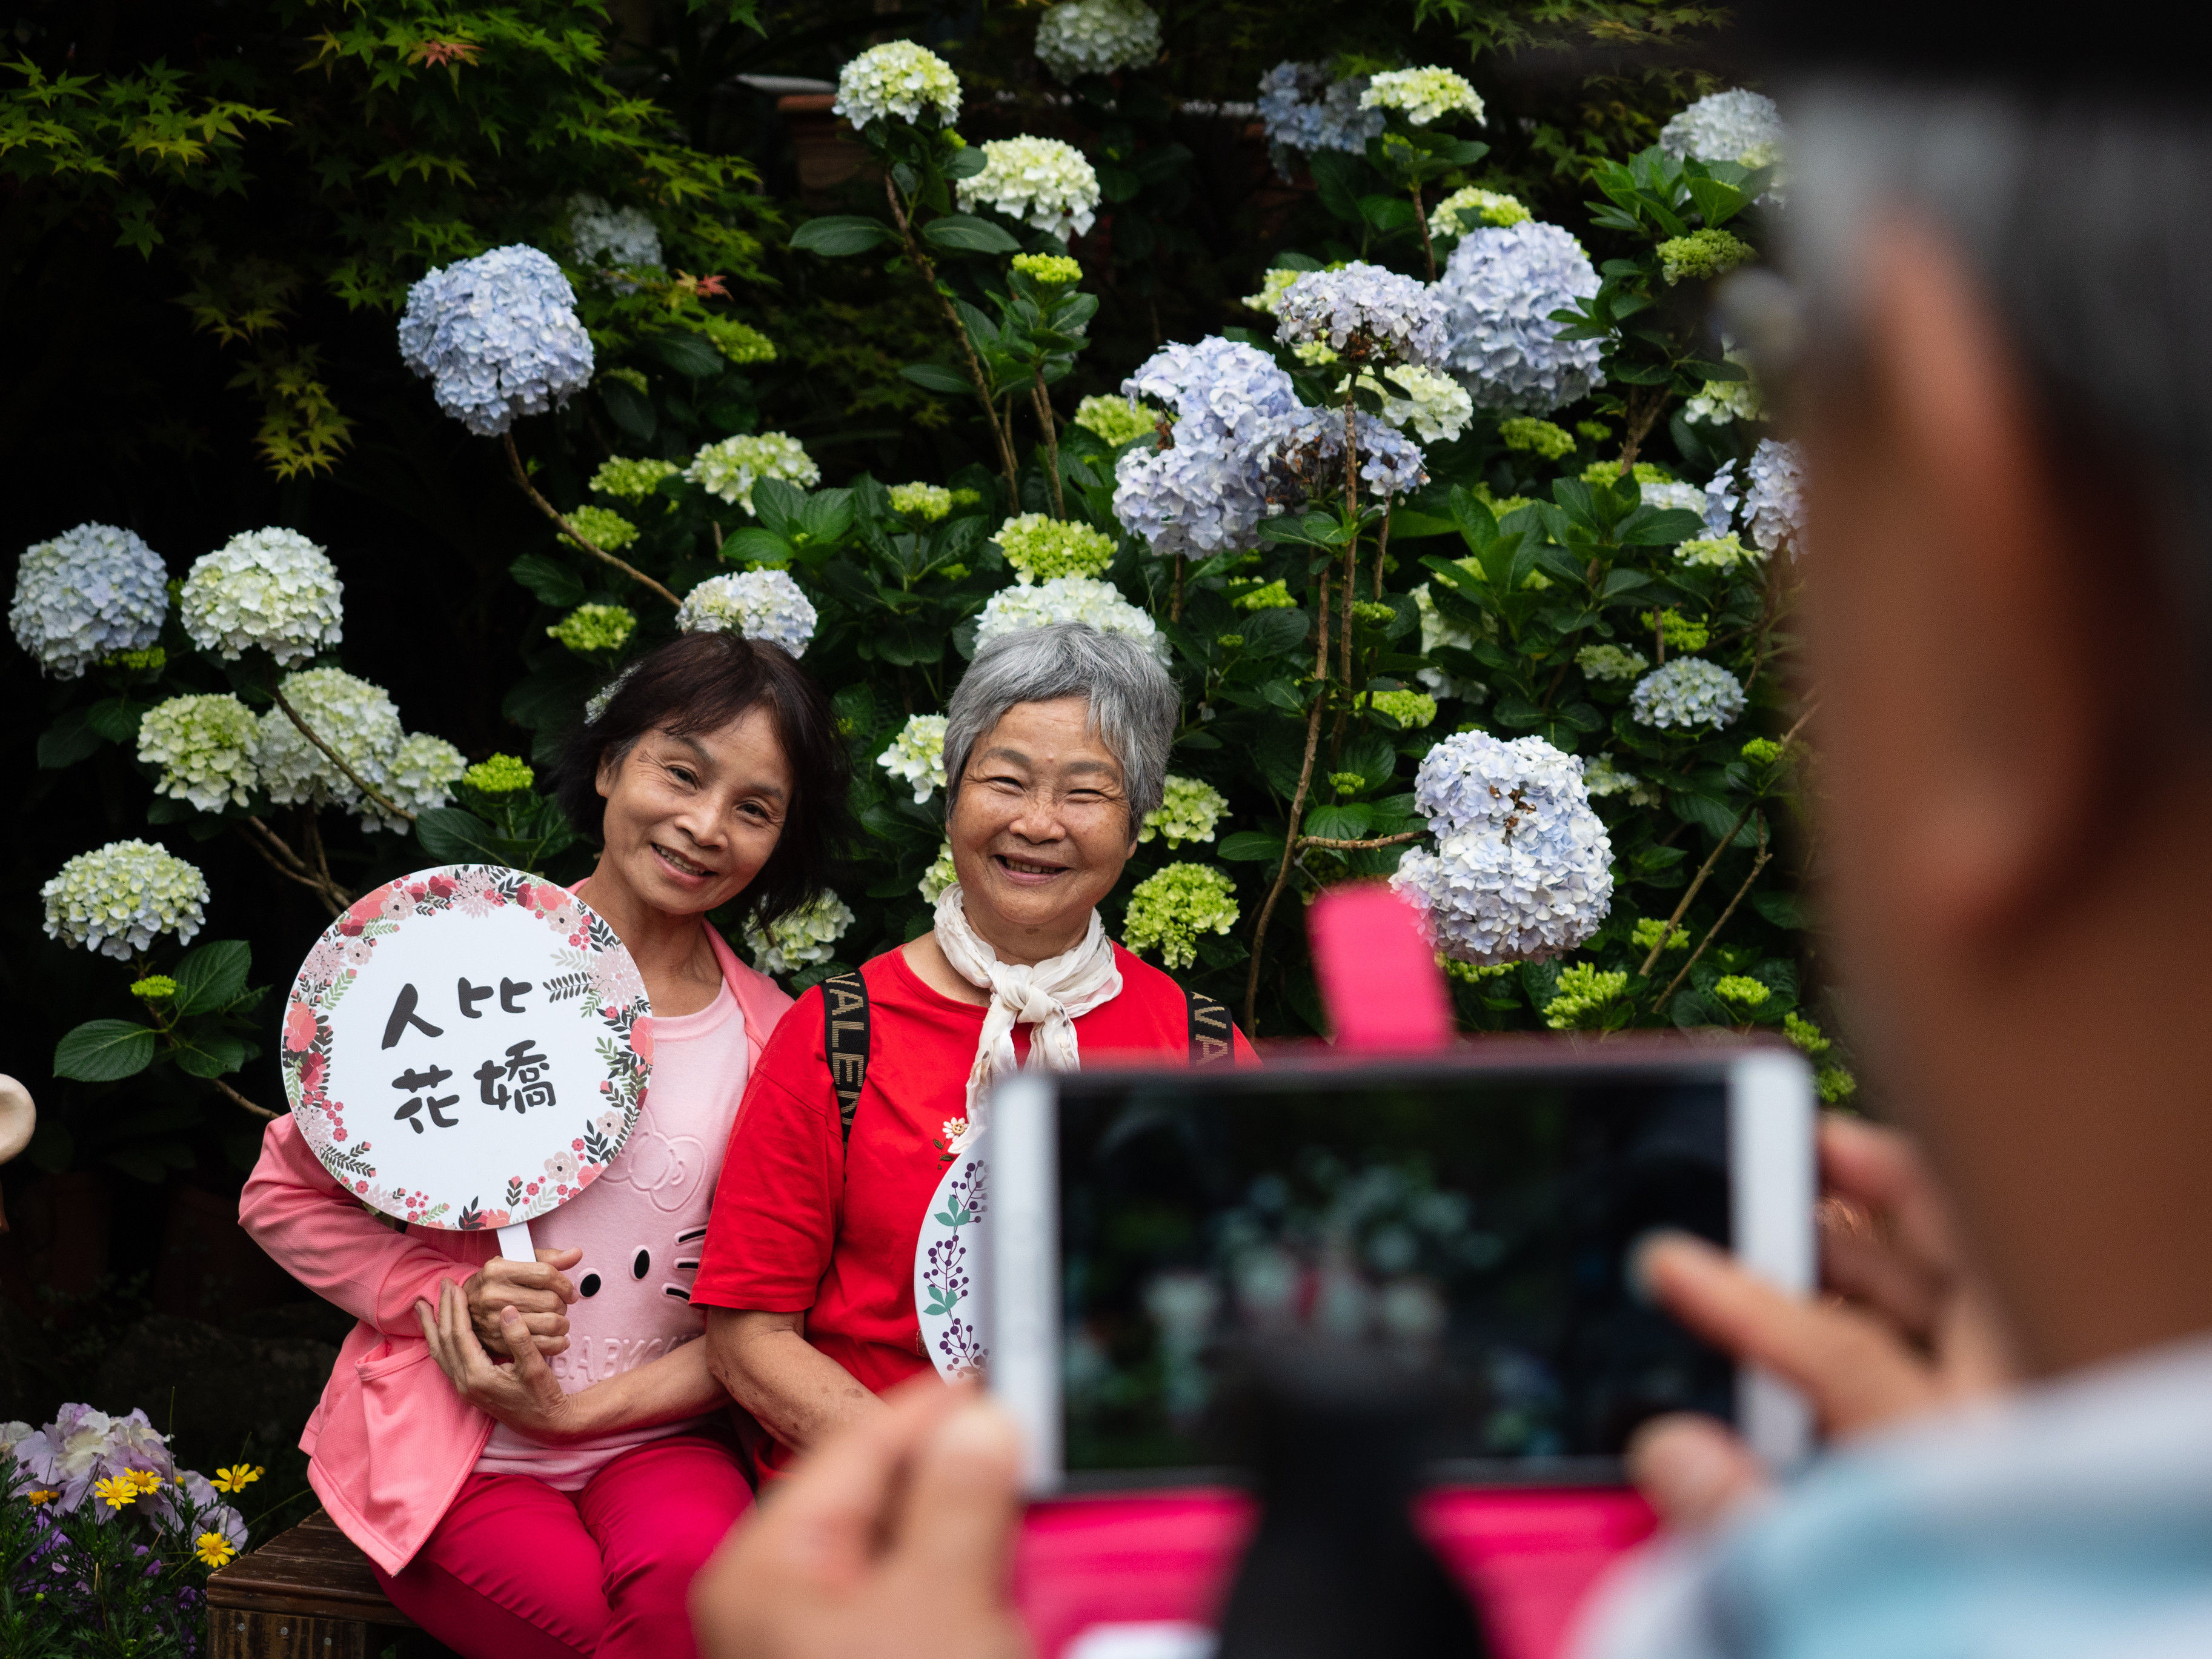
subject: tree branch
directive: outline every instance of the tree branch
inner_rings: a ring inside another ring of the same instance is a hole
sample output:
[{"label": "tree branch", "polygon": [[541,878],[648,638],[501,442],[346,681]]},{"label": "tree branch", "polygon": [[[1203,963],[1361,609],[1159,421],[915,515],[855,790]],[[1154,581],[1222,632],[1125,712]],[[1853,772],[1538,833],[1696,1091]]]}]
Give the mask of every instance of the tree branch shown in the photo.
[{"label": "tree branch", "polygon": [[1301,774],[1291,805],[1285,838],[1285,850],[1277,875],[1255,926],[1244,1012],[1247,1036],[1256,1034],[1256,999],[1261,964],[1261,949],[1272,915],[1287,883],[1297,848],[1297,830],[1311,778],[1318,744],[1321,721],[1328,697],[1328,576],[1325,568],[1320,578],[1315,703],[1310,716]]},{"label": "tree branch", "polygon": [[966,328],[951,301],[939,285],[934,264],[922,250],[888,171],[884,176],[886,195],[908,254],[938,302],[961,349],[1000,456],[1010,491],[1010,511],[1019,512],[1018,468],[1011,441],[1010,425],[1001,423],[990,386]]},{"label": "tree branch", "polygon": [[256,1103],[219,1078],[205,1079],[237,1105],[265,1121],[274,1120],[279,1114]]},{"label": "tree branch", "polygon": [[503,435],[503,443],[517,481],[532,501],[560,530],[562,533],[587,553],[623,573],[674,605],[681,606],[679,599],[664,585],[620,558],[599,548],[580,533],[536,488],[531,481],[510,431]]},{"label": "tree branch", "polygon": [[416,815],[402,808],[364,780],[318,734],[312,729],[291,706],[280,690],[271,687],[270,694],[274,701],[301,733],[319,750],[367,796],[392,815],[413,823]]},{"label": "tree branch", "polygon": [[1728,906],[1691,956],[1653,1005],[1655,1014],[1663,1006],[1734,913],[1771,857],[1768,850],[1765,826],[1762,819],[1757,854],[1750,871]]},{"label": "tree branch", "polygon": [[1405,832],[1388,836],[1359,840],[1353,840],[1305,836],[1297,837],[1297,846],[1301,849],[1310,847],[1337,851],[1372,850],[1409,842],[1425,838],[1430,832],[1425,830]]},{"label": "tree branch", "polygon": [[[241,829],[241,836],[253,850],[282,878],[294,882],[314,891],[333,917],[342,915],[345,906],[325,883],[312,874],[302,874],[280,862],[265,846]],[[258,820],[247,820],[258,825]]]}]

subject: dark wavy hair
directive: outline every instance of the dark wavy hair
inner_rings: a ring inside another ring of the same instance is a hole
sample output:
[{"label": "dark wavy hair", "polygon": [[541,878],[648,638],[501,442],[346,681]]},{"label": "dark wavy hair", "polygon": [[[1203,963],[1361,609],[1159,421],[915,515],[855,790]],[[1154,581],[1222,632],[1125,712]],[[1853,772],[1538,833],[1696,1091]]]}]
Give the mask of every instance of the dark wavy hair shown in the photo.
[{"label": "dark wavy hair", "polygon": [[831,870],[850,837],[848,762],[828,698],[791,656],[777,646],[723,632],[681,635],[635,661],[616,683],[603,709],[568,734],[555,771],[556,798],[580,833],[596,842],[603,838],[605,803],[596,782],[604,765],[619,765],[642,735],[658,729],[676,737],[714,730],[758,707],[768,707],[794,778],[794,791],[776,847],[754,879],[733,899],[740,925],[748,919],[764,926],[803,906],[826,887]]}]

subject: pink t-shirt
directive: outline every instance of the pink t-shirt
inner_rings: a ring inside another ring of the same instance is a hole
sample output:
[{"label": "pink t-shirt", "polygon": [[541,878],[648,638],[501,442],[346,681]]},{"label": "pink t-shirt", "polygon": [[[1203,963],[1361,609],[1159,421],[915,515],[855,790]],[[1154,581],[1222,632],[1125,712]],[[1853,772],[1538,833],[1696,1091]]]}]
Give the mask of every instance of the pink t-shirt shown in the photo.
[{"label": "pink t-shirt", "polygon": [[[748,1048],[742,1012],[726,981],[714,1003],[694,1015],[653,1018],[652,1076],[639,1121],[619,1156],[583,1194],[530,1225],[537,1247],[582,1249],[582,1261],[567,1272],[582,1297],[569,1308],[570,1346],[549,1362],[565,1391],[572,1394],[659,1357],[704,1333],[703,1314],[689,1301],[717,1180],[748,1074]],[[614,1455],[650,1440],[695,1430],[705,1419],[627,1430],[586,1442],[551,1447],[497,1424],[475,1468],[480,1472],[530,1475],[561,1491],[579,1491]]]}]

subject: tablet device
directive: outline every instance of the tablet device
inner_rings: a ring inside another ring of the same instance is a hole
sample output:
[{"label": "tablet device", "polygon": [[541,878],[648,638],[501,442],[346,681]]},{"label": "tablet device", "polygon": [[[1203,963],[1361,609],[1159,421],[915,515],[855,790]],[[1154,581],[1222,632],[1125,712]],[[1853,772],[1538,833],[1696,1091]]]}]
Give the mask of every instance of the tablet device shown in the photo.
[{"label": "tablet device", "polygon": [[1620,1452],[1640,1423],[1664,1411],[1695,1409],[1732,1421],[1772,1467],[1789,1467],[1809,1449],[1809,1418],[1800,1398],[1769,1375],[1737,1368],[1640,1297],[1627,1269],[1635,1246],[1656,1229],[1679,1228],[1721,1243],[1777,1286],[1808,1293],[1814,1283],[1814,1111],[1809,1070],[1794,1052],[1765,1047],[1679,1048],[1621,1042],[1595,1052],[1346,1062],[1319,1059],[1241,1069],[1027,1073],[1000,1089],[992,1103],[989,1382],[1024,1426],[1031,1494],[1214,1483],[1238,1476],[1224,1461],[1223,1390],[1241,1344],[1303,1337],[1371,1343],[1440,1376],[1453,1402],[1433,1448],[1437,1480],[1539,1485],[1620,1480]]}]

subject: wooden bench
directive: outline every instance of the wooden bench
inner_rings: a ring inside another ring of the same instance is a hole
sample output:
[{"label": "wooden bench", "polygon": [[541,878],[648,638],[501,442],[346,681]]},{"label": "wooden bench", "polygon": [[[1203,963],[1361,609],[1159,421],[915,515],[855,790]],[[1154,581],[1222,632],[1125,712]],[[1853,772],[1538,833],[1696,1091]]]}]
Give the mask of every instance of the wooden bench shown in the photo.
[{"label": "wooden bench", "polygon": [[319,1509],[307,1519],[210,1576],[207,1587],[207,1653],[210,1659],[375,1659],[396,1649],[398,1659],[441,1659],[450,1651],[423,1632],[388,1601],[362,1553]]}]

